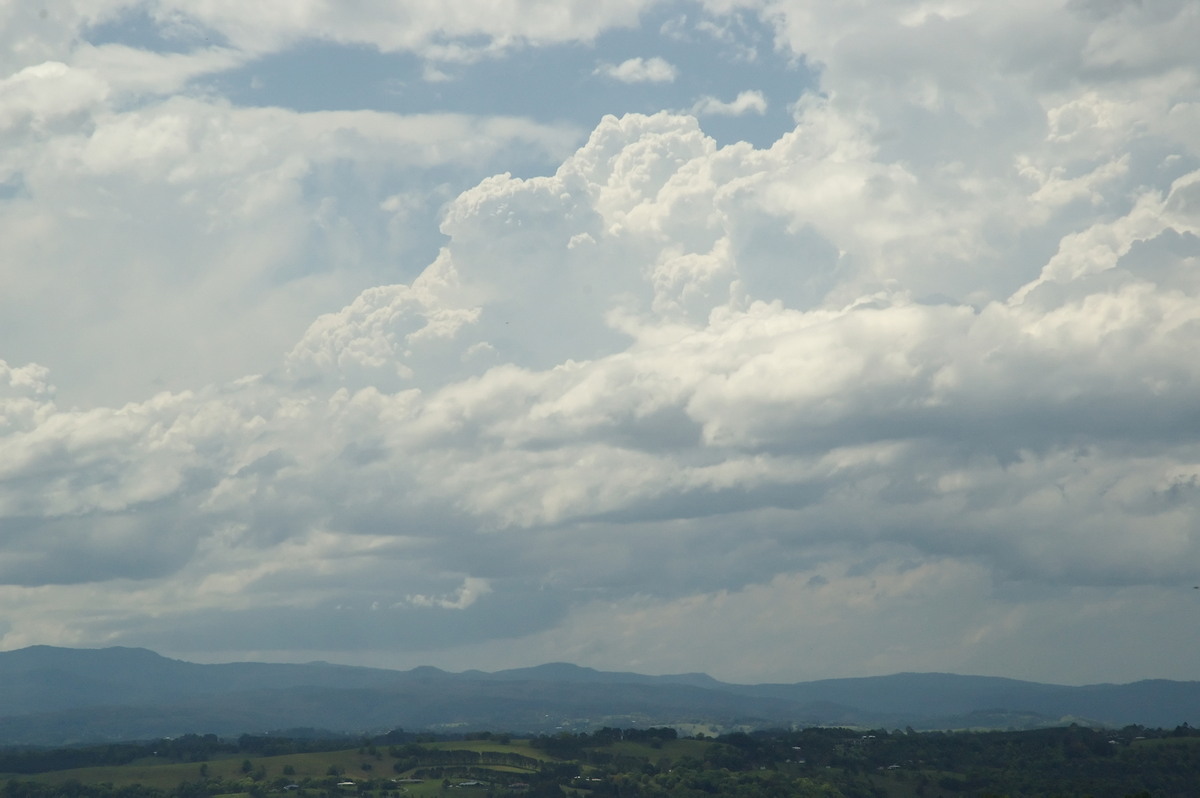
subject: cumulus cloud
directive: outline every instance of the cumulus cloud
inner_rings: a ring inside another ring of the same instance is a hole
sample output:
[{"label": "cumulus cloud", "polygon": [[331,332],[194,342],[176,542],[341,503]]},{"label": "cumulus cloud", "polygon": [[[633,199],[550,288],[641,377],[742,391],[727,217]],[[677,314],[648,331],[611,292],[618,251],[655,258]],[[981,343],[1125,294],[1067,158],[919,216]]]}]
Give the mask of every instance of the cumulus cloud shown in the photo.
[{"label": "cumulus cloud", "polygon": [[[72,212],[6,208],[4,235],[19,263],[106,207],[100,197],[133,198],[86,230],[89,252],[117,245],[97,232],[170,208],[192,210],[202,235],[169,228],[124,251],[131,266],[204,244],[205,279],[224,291],[306,257],[318,228],[321,258],[354,262],[354,229],[366,217],[341,210],[358,189],[391,223],[420,218],[426,196],[372,182],[380,164],[455,163],[533,145],[560,156],[552,175],[496,174],[439,201],[441,248],[416,276],[384,274],[298,327],[256,333],[236,324],[217,352],[272,333],[285,354],[258,375],[84,408],[58,405],[58,372],[12,356],[0,368],[0,520],[9,534],[0,597],[13,611],[3,644],[138,642],[183,652],[268,650],[280,658],[381,647],[346,619],[369,616],[424,660],[473,668],[527,664],[533,656],[655,671],[708,668],[727,678],[782,679],[903,670],[971,670],[1061,681],[1190,676],[1199,643],[1152,619],[1181,619],[1200,545],[1200,440],[1196,432],[1200,158],[1190,123],[1200,106],[1200,70],[1181,48],[1149,46],[1167,25],[1194,26],[1188,7],[884,5],[877,9],[766,3],[781,45],[821,65],[822,88],[792,105],[794,127],[769,147],[717,146],[694,115],[765,112],[761,93],[701,102],[692,113],[606,116],[581,146],[567,145],[573,132],[510,119],[347,112],[307,114],[181,96],[130,110],[112,108],[99,74],[65,61],[6,79],[2,117],[21,143],[4,168]],[[236,40],[253,11],[225,10],[207,20]],[[11,311],[69,277],[61,271],[7,299]],[[1094,657],[1044,652],[1067,635]],[[1153,659],[1102,656],[1116,638]],[[579,34],[609,21],[538,23]],[[93,131],[70,134],[72,114],[93,120]],[[255,638],[263,625],[304,633]],[[272,22],[283,37],[308,21]]]},{"label": "cumulus cloud", "polygon": [[648,59],[637,57],[623,61],[619,64],[604,63],[595,69],[594,74],[601,75],[625,83],[669,83],[674,81],[677,75],[677,69],[671,64],[660,57],[652,57]]},{"label": "cumulus cloud", "polygon": [[710,96],[703,97],[692,106],[691,113],[702,116],[708,115],[725,116],[740,116],[750,113],[762,115],[766,112],[768,106],[765,98],[761,91],[755,90],[741,91],[734,100],[726,102]]},{"label": "cumulus cloud", "polygon": [[[11,353],[58,368],[60,387],[71,403],[123,402],[165,387],[179,389],[269,369],[315,316],[377,281],[381,258],[409,256],[420,229],[433,226],[439,205],[447,199],[446,182],[486,169],[484,164],[518,153],[552,159],[569,150],[578,132],[566,125],[540,125],[521,118],[443,114],[399,115],[369,111],[296,112],[278,108],[238,108],[218,100],[175,96],[123,111],[111,109],[106,85],[87,70],[59,63],[27,68],[0,85],[0,137],[10,144],[0,156],[0,174],[20,181],[29,199],[0,207],[0,225],[11,258],[0,269],[12,272],[0,309],[21,331],[10,339]],[[89,334],[70,347],[61,346],[62,332],[80,317],[91,319]],[[376,176],[371,190],[345,195],[346,186],[367,172]],[[407,179],[410,195],[404,208],[386,201]],[[114,361],[101,354],[137,348],[139,358]],[[427,249],[436,249],[437,232],[429,229]],[[56,302],[64,284],[78,289]],[[435,182],[417,178],[438,170]]]},{"label": "cumulus cloud", "polygon": [[[260,550],[264,569],[237,583],[242,594],[278,577],[270,549],[299,540],[289,525],[354,537],[374,561],[414,556],[461,573],[464,548],[505,540],[452,594],[405,591],[403,602],[424,608],[465,609],[530,578],[555,591],[589,588],[610,595],[622,578],[674,602],[708,583],[755,591],[801,566],[817,547],[883,542],[911,547],[915,558],[954,558],[1007,579],[1074,584],[1174,583],[1198,545],[1189,531],[1197,442],[1178,435],[1198,379],[1186,355],[1200,309],[1188,297],[1191,174],[1124,219],[1146,245],[1170,231],[1176,244],[1152,250],[1120,246],[1103,278],[1048,262],[1040,278],[1012,296],[983,306],[917,302],[904,292],[877,292],[843,305],[829,279],[784,300],[756,289],[755,261],[738,258],[737,240],[776,222],[778,210],[743,201],[749,185],[762,194],[793,180],[785,164],[799,161],[792,147],[717,149],[688,117],[608,118],[552,178],[489,180],[459,197],[446,213],[447,248],[413,285],[370,290],[344,311],[316,323],[289,358],[291,374],[315,392],[253,382],[232,395],[167,397],[120,413],[136,421],[118,438],[103,415],[54,415],[64,440],[85,440],[78,431],[96,425],[127,488],[99,493],[22,490],[35,515],[114,516],[172,495],[195,530],[189,539]],[[218,460],[184,435],[185,471],[148,431],[203,428],[225,442]],[[757,530],[737,569],[719,544],[730,527]],[[664,517],[687,554],[686,569],[675,571],[665,545]],[[550,281],[562,306],[543,308],[527,288]],[[605,541],[577,559],[568,553],[591,534],[603,524]],[[797,262],[799,274],[843,269],[836,259]],[[611,546],[629,546],[650,564],[644,574]],[[389,588],[368,578],[358,590],[384,600]],[[80,469],[100,456],[82,449],[71,460]],[[202,463],[212,477],[184,482]],[[850,191],[847,203],[872,198]]]}]

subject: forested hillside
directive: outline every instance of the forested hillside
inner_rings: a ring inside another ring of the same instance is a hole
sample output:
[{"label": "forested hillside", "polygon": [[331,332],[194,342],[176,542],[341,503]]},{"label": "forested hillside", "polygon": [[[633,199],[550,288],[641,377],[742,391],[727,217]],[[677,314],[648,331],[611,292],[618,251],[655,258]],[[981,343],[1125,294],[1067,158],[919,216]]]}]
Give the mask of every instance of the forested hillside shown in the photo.
[{"label": "forested hillside", "polygon": [[827,726],[914,728],[919,730],[1037,728],[1070,724],[1120,727],[1131,724],[1171,728],[1186,722],[1200,725],[1200,683],[1159,681],[1073,687],[985,677],[944,674],[905,674],[784,684],[744,685],[723,683],[699,673],[659,676],[599,671],[561,663],[509,671],[451,673],[427,667],[404,671],[316,664],[237,663],[202,665],[166,658],[147,650],[120,648],[84,650],[40,647],[0,653],[0,744],[57,745],[156,738],[209,733],[230,737],[272,729],[313,727],[369,736],[396,727],[441,731],[469,728],[504,728],[527,734],[615,727],[664,725],[709,734],[764,728]]}]

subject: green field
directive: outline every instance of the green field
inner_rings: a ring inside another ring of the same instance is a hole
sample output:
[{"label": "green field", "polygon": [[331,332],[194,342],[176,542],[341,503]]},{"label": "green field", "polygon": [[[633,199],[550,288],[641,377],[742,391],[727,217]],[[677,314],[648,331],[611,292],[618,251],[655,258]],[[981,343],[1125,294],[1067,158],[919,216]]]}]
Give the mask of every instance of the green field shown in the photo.
[{"label": "green field", "polygon": [[425,748],[441,750],[469,750],[483,752],[515,753],[537,759],[547,759],[545,752],[532,747],[527,740],[515,739],[508,743],[502,743],[492,740],[472,740],[429,743],[421,744]]},{"label": "green field", "polygon": [[[48,784],[82,783],[87,784],[110,784],[117,787],[139,785],[167,790],[175,789],[183,783],[219,780],[228,783],[244,783],[248,791],[256,783],[268,791],[277,791],[285,784],[292,783],[323,791],[335,788],[337,782],[388,782],[405,777],[409,772],[399,773],[393,767],[399,758],[389,755],[387,747],[378,747],[373,754],[358,748],[324,752],[291,754],[267,757],[233,756],[192,763],[170,763],[148,758],[122,766],[77,768],[30,775],[0,774],[0,779],[14,778]],[[484,740],[425,743],[422,748],[438,751],[464,751],[510,753],[545,761],[551,759],[521,739],[506,743]],[[441,780],[426,783],[398,785],[389,789],[417,796],[440,792]],[[531,769],[502,765],[474,766],[477,773],[492,772],[510,774],[517,778]],[[357,794],[357,790],[342,788],[344,792]],[[451,780],[467,780],[469,776],[459,776]]]},{"label": "green field", "polygon": [[713,742],[698,740],[678,739],[664,741],[658,746],[644,742],[621,741],[613,743],[609,749],[614,755],[628,756],[655,762],[664,759],[672,761],[677,761],[686,757],[699,760],[703,758],[705,751],[712,746]]},{"label": "green field", "polygon": [[[84,783],[109,783],[116,785],[142,784],[162,788],[174,788],[182,782],[203,780],[201,768],[205,767],[207,778],[234,781],[244,779],[243,763],[249,760],[252,772],[265,772],[261,781],[270,783],[282,777],[297,782],[305,778],[325,780],[330,778],[328,771],[331,766],[337,768],[345,779],[362,780],[395,776],[391,769],[392,759],[385,754],[378,760],[352,749],[338,751],[284,755],[273,757],[249,757],[239,756],[210,760],[203,763],[157,763],[143,760],[129,765],[72,769],[19,777],[35,781],[58,783],[74,780]],[[294,770],[294,774],[285,774],[284,769],[289,766]],[[362,767],[369,764],[369,770]]]},{"label": "green field", "polygon": [[[528,798],[709,798],[980,798],[984,796],[1063,796],[1192,798],[1200,778],[1200,732],[1191,728],[1103,730],[1072,726],[1019,732],[933,733],[809,729],[726,735],[718,739],[673,739],[639,730],[602,730],[594,734],[564,734],[527,740],[473,739],[388,745],[363,741],[362,747],[272,756],[244,755],[250,751],[302,750],[313,744],[291,741],[285,746],[258,738],[223,743],[215,738],[202,750],[167,740],[133,746],[101,746],[89,753],[74,749],[9,754],[15,768],[45,762],[129,761],[121,766],[64,769],[32,775],[0,774],[1,798],[421,798],[492,795]],[[167,754],[182,758],[209,755],[208,761],[166,761]],[[474,788],[463,786],[470,779],[486,783]]]}]

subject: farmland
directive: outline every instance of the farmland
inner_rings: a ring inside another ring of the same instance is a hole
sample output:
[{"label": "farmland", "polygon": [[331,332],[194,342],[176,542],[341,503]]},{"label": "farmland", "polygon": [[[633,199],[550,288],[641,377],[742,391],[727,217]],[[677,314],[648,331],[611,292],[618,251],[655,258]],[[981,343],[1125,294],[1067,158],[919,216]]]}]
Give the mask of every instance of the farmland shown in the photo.
[{"label": "farmland", "polygon": [[[971,796],[1091,795],[1100,798],[1189,795],[1200,774],[1200,733],[1184,725],[1171,731],[1133,727],[1115,731],[1072,726],[1038,731],[930,733],[893,730],[810,729],[679,738],[673,728],[613,729],[522,738],[487,732],[453,738],[399,733],[354,741],[245,736],[236,741],[194,737],[150,743],[52,751],[8,751],[0,759],[7,769],[3,798],[301,798],[428,798],[457,795],[587,798],[701,798],[705,796],[823,798],[967,798]],[[79,767],[54,767],[90,759],[97,763]]]}]

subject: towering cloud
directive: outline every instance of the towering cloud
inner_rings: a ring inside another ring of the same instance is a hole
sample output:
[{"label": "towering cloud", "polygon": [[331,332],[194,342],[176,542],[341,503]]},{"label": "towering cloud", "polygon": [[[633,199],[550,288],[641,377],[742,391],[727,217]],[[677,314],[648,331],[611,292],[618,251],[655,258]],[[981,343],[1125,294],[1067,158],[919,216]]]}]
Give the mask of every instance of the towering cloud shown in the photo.
[{"label": "towering cloud", "polygon": [[[220,349],[256,348],[254,326],[279,314],[278,354],[240,379],[211,379],[127,403],[58,405],[45,367],[11,359],[0,370],[0,518],[7,531],[0,597],[13,608],[3,644],[133,642],[193,656],[343,657],[383,663],[492,667],[552,658],[650,670],[707,669],[731,679],[784,679],[899,670],[970,670],[1061,681],[1189,675],[1197,643],[1171,626],[1192,610],[1200,470],[1195,406],[1200,370],[1193,352],[1200,323],[1200,151],[1194,138],[1200,69],[1180,37],[1200,24],[1191,5],[1040,4],[1036,6],[766,3],[708,9],[708,22],[753,14],[773,25],[779,47],[819,68],[820,88],[792,97],[793,127],[768,147],[717,143],[691,113],[606,115],[575,145],[570,126],[510,118],[241,108],[197,95],[152,99],[134,111],[113,107],[104,80],[73,60],[27,66],[5,82],[0,120],[30,159],[0,218],[7,230],[36,218],[61,230],[105,209],[102,197],[146,195],[145,210],[164,225],[124,246],[111,300],[131,309],[148,335],[185,307],[169,288],[196,281],[246,304]],[[430,17],[422,23],[446,38],[488,30],[495,59],[511,45],[580,39],[636,20],[638,8],[611,8],[523,32],[481,17],[469,32]],[[285,45],[326,17],[322,5],[258,31],[236,10],[195,15],[244,54]],[[531,144],[558,165],[541,176],[495,173],[459,191],[400,177],[437,181],[436,165],[489,164]],[[396,241],[364,230],[415,229],[438,197],[438,254],[409,270],[379,266]],[[410,43],[382,10],[375,29],[341,17],[328,37],[429,54],[437,35]],[[689,96],[674,105],[701,114],[767,109],[766,95],[750,93],[725,106]],[[206,249],[180,274],[147,267],[181,242]],[[32,308],[59,295],[20,270]],[[318,265],[334,260],[355,276],[339,281]],[[27,226],[26,257],[49,236]],[[97,252],[114,246],[88,226]],[[274,280],[284,266],[312,273]]]}]

